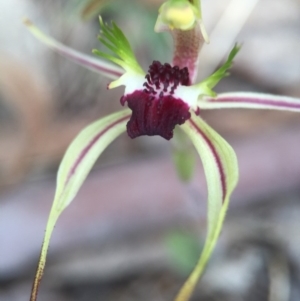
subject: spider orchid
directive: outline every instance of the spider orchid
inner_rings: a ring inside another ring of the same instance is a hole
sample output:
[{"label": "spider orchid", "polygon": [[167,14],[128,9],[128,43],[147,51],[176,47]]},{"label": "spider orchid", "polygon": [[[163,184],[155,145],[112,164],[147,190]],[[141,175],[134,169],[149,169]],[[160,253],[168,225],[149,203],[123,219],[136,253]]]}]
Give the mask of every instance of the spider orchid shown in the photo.
[{"label": "spider orchid", "polygon": [[212,90],[219,81],[226,76],[235,56],[239,50],[239,46],[234,46],[223,66],[210,76],[199,83],[195,82],[197,72],[198,54],[203,43],[208,40],[202,21],[200,2],[196,0],[169,0],[161,6],[155,27],[155,31],[170,31],[174,40],[174,56],[171,64],[155,61],[150,65],[147,74],[139,65],[128,41],[119,27],[113,23],[110,27],[100,19],[101,32],[99,41],[110,50],[112,55],[95,49],[93,53],[101,57],[98,59],[82,54],[61,44],[44,34],[27,19],[25,23],[33,35],[53,50],[79,64],[114,80],[108,85],[108,89],[125,86],[124,94],[120,100],[122,106],[129,106],[127,108],[94,122],[79,133],[66,152],[58,170],[56,192],[47,225],[30,301],[36,301],[38,288],[43,274],[50,238],[57,220],[64,209],[71,203],[97,159],[108,145],[126,130],[131,139],[145,134],[149,136],[158,135],[168,140],[173,137],[173,131],[176,125],[191,139],[202,161],[208,188],[207,236],[199,261],[177,296],[175,301],[188,301],[211,255],[221,231],[231,195],[238,181],[238,167],[236,155],[231,146],[200,118],[202,110],[209,109],[232,108],[271,109],[300,111],[300,99],[282,96],[246,92],[217,94]]}]

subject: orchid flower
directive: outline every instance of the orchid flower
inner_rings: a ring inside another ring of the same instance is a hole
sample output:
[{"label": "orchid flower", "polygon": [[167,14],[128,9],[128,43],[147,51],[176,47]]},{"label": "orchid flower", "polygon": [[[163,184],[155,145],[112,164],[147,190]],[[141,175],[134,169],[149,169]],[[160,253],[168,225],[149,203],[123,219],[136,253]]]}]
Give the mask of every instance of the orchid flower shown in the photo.
[{"label": "orchid flower", "polygon": [[231,195],[238,181],[238,167],[236,155],[232,147],[201,118],[201,111],[207,109],[234,108],[269,109],[300,111],[300,99],[289,97],[247,92],[218,94],[212,90],[222,78],[228,75],[228,71],[240,47],[234,46],[226,61],[220,68],[207,78],[196,84],[199,49],[208,38],[204,29],[199,0],[168,0],[161,6],[155,27],[155,31],[167,31],[172,34],[174,41],[174,54],[172,64],[153,61],[146,73],[140,66],[125,35],[114,22],[110,27],[100,18],[101,30],[99,40],[111,53],[93,50],[94,54],[99,55],[98,59],[80,53],[61,44],[43,33],[27,19],[25,23],[33,35],[53,50],[78,64],[114,80],[108,86],[108,90],[122,86],[126,88],[120,100],[121,105],[129,107],[96,121],[82,130],[68,148],[63,158],[58,171],[56,192],[47,225],[30,301],[36,301],[38,289],[44,270],[49,242],[57,219],[67,206],[72,202],[98,157],[113,140],[126,131],[130,139],[143,135],[151,136],[158,135],[169,141],[173,136],[174,127],[178,126],[192,141],[202,161],[208,188],[207,231],[206,240],[198,262],[177,296],[175,301],[188,301],[214,249],[222,228]]}]

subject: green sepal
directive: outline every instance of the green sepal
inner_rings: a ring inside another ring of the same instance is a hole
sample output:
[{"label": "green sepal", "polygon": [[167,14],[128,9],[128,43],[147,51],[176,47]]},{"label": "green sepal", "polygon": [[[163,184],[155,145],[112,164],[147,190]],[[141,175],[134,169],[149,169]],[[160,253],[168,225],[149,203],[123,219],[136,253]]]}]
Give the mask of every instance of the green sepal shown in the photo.
[{"label": "green sepal", "polygon": [[60,164],[57,176],[57,185],[54,199],[47,223],[43,242],[37,269],[31,293],[30,301],[36,301],[37,297],[38,289],[40,285],[46,262],[47,253],[51,237],[57,220],[66,207],[72,202],[85,180],[97,159],[106,148],[122,133],[126,131],[126,125],[131,115],[131,111],[127,109],[112,114],[94,122],[81,131],[68,148]]},{"label": "green sepal", "polygon": [[199,117],[192,113],[191,118],[179,127],[186,133],[193,143],[201,159],[207,183],[208,200],[207,211],[207,234],[205,243],[201,254],[199,260],[194,269],[176,297],[174,301],[188,301],[190,298],[199,280],[214,249],[222,229],[223,224],[229,204],[231,195],[238,181],[238,165],[235,153],[231,146],[216,132]]},{"label": "green sepal", "polygon": [[137,61],[130,44],[128,40],[120,28],[113,22],[109,25],[104,23],[101,17],[99,17],[100,26],[101,30],[98,38],[100,42],[110,50],[113,54],[113,55],[94,49],[93,53],[101,57],[109,60],[122,67],[127,71],[133,71],[140,74],[144,74],[143,70]]}]

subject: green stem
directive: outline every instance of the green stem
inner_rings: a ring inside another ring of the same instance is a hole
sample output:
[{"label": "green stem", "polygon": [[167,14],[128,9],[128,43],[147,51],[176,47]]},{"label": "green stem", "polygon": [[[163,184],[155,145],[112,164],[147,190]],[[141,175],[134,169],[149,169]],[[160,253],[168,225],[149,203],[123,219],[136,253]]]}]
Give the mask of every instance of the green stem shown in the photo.
[{"label": "green stem", "polygon": [[36,301],[39,287],[43,275],[46,262],[47,253],[52,233],[54,229],[56,222],[58,218],[59,214],[57,210],[53,209],[54,206],[53,206],[48,219],[43,242],[40,254],[40,256],[35,276],[31,292],[30,301]]}]

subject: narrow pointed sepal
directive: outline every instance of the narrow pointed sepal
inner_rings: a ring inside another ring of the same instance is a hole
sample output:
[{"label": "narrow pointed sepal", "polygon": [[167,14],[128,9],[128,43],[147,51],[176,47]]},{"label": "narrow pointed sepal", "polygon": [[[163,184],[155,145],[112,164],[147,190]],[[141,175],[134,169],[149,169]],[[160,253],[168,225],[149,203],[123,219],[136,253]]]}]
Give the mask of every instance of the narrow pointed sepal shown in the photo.
[{"label": "narrow pointed sepal", "polygon": [[207,235],[204,247],[202,253],[196,266],[177,296],[176,301],[185,301],[189,300],[202,273],[213,251],[221,231],[228,206],[231,194],[237,184],[238,178],[238,168],[237,159],[234,151],[230,145],[201,119],[193,114],[190,120],[183,125],[181,127],[190,138],[195,146],[201,159],[207,181],[208,193],[208,218]]},{"label": "narrow pointed sepal", "polygon": [[82,66],[95,72],[102,74],[108,78],[115,79],[121,76],[125,72],[121,68],[105,61],[101,59],[98,59],[88,55],[79,52],[62,44],[54,39],[48,36],[38,28],[29,20],[25,18],[24,23],[32,34],[40,41],[50,48],[52,50],[61,55]]},{"label": "narrow pointed sepal", "polygon": [[57,189],[55,195],[54,204],[59,211],[64,210],[74,198],[97,159],[107,146],[121,134],[126,131],[126,124],[130,118],[131,114],[130,109],[125,109],[96,121],[84,129],[79,134],[71,144],[67,150],[61,163],[58,171],[57,180]]},{"label": "narrow pointed sepal", "polygon": [[300,98],[295,98],[286,96],[267,94],[262,93],[242,92],[232,92],[230,93],[225,93],[219,94],[215,97],[206,97],[198,103],[201,109],[212,109],[235,108],[263,109],[283,110],[286,111],[291,111],[300,112]]},{"label": "narrow pointed sepal", "polygon": [[66,152],[60,165],[57,177],[57,187],[53,203],[47,224],[43,243],[37,270],[33,285],[30,301],[36,301],[39,286],[43,273],[46,261],[47,252],[51,236],[55,225],[58,218],[65,208],[69,205],[76,195],[94,164],[97,159],[109,144],[121,134],[126,131],[126,126],[131,114],[130,110],[126,109],[103,118],[93,123],[80,132],[79,134],[71,144]]}]

